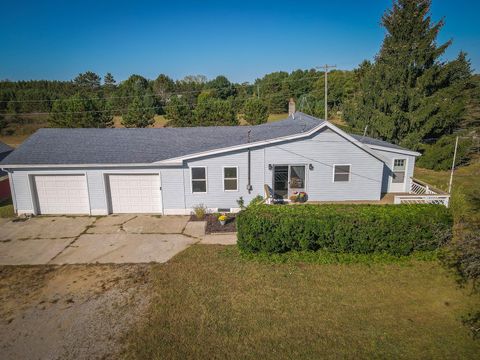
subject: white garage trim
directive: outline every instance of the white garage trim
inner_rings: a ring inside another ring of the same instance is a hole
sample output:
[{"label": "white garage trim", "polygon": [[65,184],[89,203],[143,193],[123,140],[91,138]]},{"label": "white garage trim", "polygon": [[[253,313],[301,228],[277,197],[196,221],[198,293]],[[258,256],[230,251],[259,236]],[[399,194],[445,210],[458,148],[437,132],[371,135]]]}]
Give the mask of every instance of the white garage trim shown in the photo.
[{"label": "white garage trim", "polygon": [[32,202],[35,214],[49,214],[53,215],[74,214],[90,215],[90,205],[87,179],[85,174],[74,173],[76,174],[36,174],[30,176],[30,184],[32,191]]},{"label": "white garage trim", "polygon": [[143,213],[162,214],[163,210],[162,201],[161,179],[159,173],[110,173],[105,175],[106,190],[109,213]]}]

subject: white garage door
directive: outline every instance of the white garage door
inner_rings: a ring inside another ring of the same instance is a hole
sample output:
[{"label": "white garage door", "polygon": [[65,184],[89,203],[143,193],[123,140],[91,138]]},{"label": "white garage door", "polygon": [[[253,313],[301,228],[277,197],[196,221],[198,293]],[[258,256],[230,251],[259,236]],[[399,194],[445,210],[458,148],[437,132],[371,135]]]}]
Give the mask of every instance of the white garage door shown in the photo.
[{"label": "white garage door", "polygon": [[118,175],[109,175],[110,197],[110,201],[112,213],[161,213],[162,211],[160,175],[156,174],[120,174]]},{"label": "white garage door", "polygon": [[40,214],[90,214],[88,194],[87,183],[84,175],[39,175],[34,177],[34,180],[36,189],[38,210]]}]

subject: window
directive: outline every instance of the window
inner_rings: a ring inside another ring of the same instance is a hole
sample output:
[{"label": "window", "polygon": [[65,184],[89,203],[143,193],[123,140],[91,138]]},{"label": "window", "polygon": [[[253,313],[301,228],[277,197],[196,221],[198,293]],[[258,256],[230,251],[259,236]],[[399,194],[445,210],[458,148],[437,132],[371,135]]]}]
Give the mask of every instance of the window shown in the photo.
[{"label": "window", "polygon": [[350,165],[334,165],[334,182],[347,182],[349,181],[350,173]]},{"label": "window", "polygon": [[393,183],[404,183],[405,177],[406,160],[404,159],[394,159],[393,174],[392,184]]},{"label": "window", "polygon": [[237,191],[238,189],[238,168],[236,167],[224,167],[223,171],[224,173],[224,191]]},{"label": "window", "polygon": [[205,167],[192,167],[191,169],[192,191],[194,193],[206,193],[207,191],[206,169]]}]

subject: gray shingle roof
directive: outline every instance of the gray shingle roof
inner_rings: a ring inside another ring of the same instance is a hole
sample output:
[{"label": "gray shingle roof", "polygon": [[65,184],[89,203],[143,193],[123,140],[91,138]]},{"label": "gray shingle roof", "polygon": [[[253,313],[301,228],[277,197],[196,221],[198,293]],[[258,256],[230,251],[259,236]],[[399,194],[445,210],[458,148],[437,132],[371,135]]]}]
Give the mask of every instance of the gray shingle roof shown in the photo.
[{"label": "gray shingle roof", "polygon": [[272,139],[306,132],[321,124],[323,121],[304,114],[296,113],[295,119],[289,118],[276,122],[253,126],[196,127],[188,128],[150,128],[142,129],[138,128],[124,129],[40,129],[0,163],[0,165],[77,164],[117,164],[150,163],[211,150],[244,144],[248,143],[248,133],[250,129],[250,141],[254,142]]},{"label": "gray shingle roof", "polygon": [[395,149],[406,151],[412,151],[407,149],[406,149],[395,144],[394,144],[381,140],[365,136],[353,134],[350,134],[352,137],[361,142],[367,145],[380,146]]},{"label": "gray shingle roof", "polygon": [[[248,134],[250,130],[250,142],[263,141],[308,132],[325,121],[297,112],[294,118],[290,117],[276,122],[253,126],[193,127],[189,128],[105,129],[40,129],[1,162],[0,166],[16,165],[97,164],[146,164],[217,149],[246,144],[248,140]],[[351,135],[356,139],[365,144],[382,146],[405,150],[397,145],[367,137]]]},{"label": "gray shingle roof", "polygon": [[10,152],[14,149],[8,145],[0,141],[0,154],[4,154],[5,153]]}]

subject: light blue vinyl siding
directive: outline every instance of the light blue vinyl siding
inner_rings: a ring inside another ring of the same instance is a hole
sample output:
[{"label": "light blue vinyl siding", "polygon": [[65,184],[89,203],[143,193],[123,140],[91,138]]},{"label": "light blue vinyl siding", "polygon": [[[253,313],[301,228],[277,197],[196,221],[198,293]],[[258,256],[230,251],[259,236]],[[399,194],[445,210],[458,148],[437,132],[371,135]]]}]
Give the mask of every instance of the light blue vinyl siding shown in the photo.
[{"label": "light blue vinyl siding", "polygon": [[[374,200],[380,199],[383,168],[383,163],[362,149],[332,131],[327,129],[309,138],[272,146],[266,148],[265,163],[266,179],[271,187],[272,177],[272,171],[267,168],[269,164],[289,165],[302,164],[307,164],[306,177],[306,182],[308,198],[312,201]],[[350,182],[333,182],[333,168],[334,164],[350,164]],[[309,164],[313,165],[313,170],[309,170]]]},{"label": "light blue vinyl siding", "polygon": [[[136,167],[60,169],[56,168],[26,169],[12,169],[11,179],[14,186],[16,208],[19,213],[34,213],[34,197],[29,180],[29,175],[42,174],[86,174],[89,194],[91,215],[102,215],[108,213],[108,192],[105,179],[110,174],[140,173],[160,175],[162,190],[162,207],[165,214],[189,214],[194,206],[202,204],[211,209],[226,208],[238,208],[237,200],[242,196],[246,205],[257,195],[264,196],[264,184],[272,186],[272,172],[268,165],[306,165],[306,191],[310,201],[379,200],[383,189],[388,189],[388,174],[384,175],[384,168],[389,171],[393,158],[400,157],[407,158],[407,179],[413,175],[414,157],[382,151],[376,151],[388,160],[386,165],[380,160],[361,148],[329,129],[325,129],[307,138],[266,145],[251,149],[251,181],[252,191],[247,191],[248,177],[248,150],[244,149],[185,161],[182,166],[170,167],[149,166],[140,168]],[[207,170],[207,193],[192,193],[191,184],[191,167],[204,166]],[[223,180],[223,167],[238,167],[238,191],[224,191]],[[333,182],[333,168],[334,164],[349,164],[351,170],[349,182]],[[310,163],[314,169],[309,168]]]},{"label": "light blue vinyl siding", "polygon": [[373,151],[384,157],[387,161],[385,165],[385,170],[382,177],[382,193],[386,193],[391,192],[391,184],[393,167],[393,163],[394,159],[407,159],[406,170],[405,178],[406,178],[405,184],[403,192],[408,192],[410,188],[411,184],[411,179],[414,174],[414,169],[416,157],[412,155],[407,155],[392,151],[374,149]]}]

